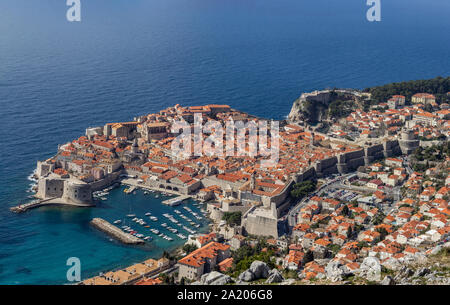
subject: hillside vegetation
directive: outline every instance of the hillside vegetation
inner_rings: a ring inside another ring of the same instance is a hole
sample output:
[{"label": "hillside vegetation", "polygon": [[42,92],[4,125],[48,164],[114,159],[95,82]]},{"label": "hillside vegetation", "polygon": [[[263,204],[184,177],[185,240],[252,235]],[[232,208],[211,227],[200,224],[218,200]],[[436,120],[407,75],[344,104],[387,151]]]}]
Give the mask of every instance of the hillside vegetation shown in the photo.
[{"label": "hillside vegetation", "polygon": [[394,95],[404,95],[407,101],[411,101],[412,96],[417,93],[428,93],[436,95],[436,102],[440,104],[448,101],[448,97],[447,93],[450,92],[450,77],[435,77],[437,78],[426,80],[416,80],[389,84],[365,89],[364,92],[368,92],[372,94],[371,101],[371,105],[376,104],[381,102],[385,102]]}]

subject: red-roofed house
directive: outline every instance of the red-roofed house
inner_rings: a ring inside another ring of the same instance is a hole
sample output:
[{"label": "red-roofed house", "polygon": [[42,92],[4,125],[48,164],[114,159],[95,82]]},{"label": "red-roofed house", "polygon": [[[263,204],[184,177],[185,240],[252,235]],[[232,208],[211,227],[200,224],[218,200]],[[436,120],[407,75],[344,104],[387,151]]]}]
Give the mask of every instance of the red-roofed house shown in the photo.
[{"label": "red-roofed house", "polygon": [[209,272],[213,270],[213,268],[221,262],[230,257],[230,247],[231,246],[215,242],[211,242],[201,248],[194,251],[178,261],[179,266],[179,279],[184,277],[191,280],[199,280],[202,275]]}]

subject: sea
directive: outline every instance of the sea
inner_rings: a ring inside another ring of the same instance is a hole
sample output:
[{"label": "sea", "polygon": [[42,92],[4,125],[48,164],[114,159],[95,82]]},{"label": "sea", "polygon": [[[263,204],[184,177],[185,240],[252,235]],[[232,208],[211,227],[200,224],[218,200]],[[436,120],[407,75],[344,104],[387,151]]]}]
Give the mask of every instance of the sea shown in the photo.
[{"label": "sea", "polygon": [[[148,211],[160,219],[156,224],[148,220],[150,226],[158,226],[164,221],[161,215],[174,209],[161,203],[164,197],[137,191],[135,195],[123,193],[123,187],[114,190],[94,208],[86,209],[51,207],[35,209],[22,214],[11,214],[9,207],[28,201],[30,182],[28,178],[35,168],[37,160],[45,160],[56,153],[58,144],[66,143],[84,134],[86,128],[100,126],[108,122],[128,121],[139,115],[155,112],[176,104],[186,105],[229,104],[234,108],[266,118],[283,119],[289,113],[292,103],[302,92],[334,87],[359,89],[394,82],[450,75],[450,0],[381,0],[381,22],[369,22],[365,16],[369,7],[364,0],[121,0],[81,0],[81,22],[68,22],[66,0],[1,0],[0,8],[0,284],[68,284],[66,262],[71,256],[80,258],[82,279],[151,258],[159,258],[163,252],[182,245],[182,239],[169,242],[153,236],[153,241],[143,246],[124,246],[92,228],[88,222],[94,217],[102,217],[109,221],[124,219],[130,211],[143,219]],[[202,208],[189,201],[182,204],[195,209]],[[205,220],[201,230],[206,231],[208,226]]]}]

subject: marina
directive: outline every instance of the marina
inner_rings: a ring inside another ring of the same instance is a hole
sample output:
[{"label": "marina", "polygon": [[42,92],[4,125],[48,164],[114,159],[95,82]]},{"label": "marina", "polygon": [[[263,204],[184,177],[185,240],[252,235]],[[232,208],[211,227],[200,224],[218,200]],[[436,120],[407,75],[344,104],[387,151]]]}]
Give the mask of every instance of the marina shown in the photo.
[{"label": "marina", "polygon": [[[50,251],[57,252],[57,245],[66,242],[63,235],[58,235],[61,229],[67,230],[75,242],[66,247],[67,256],[83,247],[83,252],[97,253],[95,257],[84,257],[83,260],[87,266],[92,261],[91,268],[81,274],[83,278],[96,275],[99,270],[108,270],[116,268],[118,261],[128,264],[153,257],[160,257],[164,251],[171,251],[180,246],[186,241],[190,232],[208,232],[208,219],[197,220],[181,207],[187,206],[193,211],[201,215],[201,210],[204,205],[197,202],[190,198],[178,198],[183,200],[176,207],[161,203],[166,200],[172,200],[179,197],[168,191],[162,191],[147,189],[141,186],[135,186],[130,190],[132,186],[116,183],[110,186],[94,192],[93,197],[96,208],[80,209],[75,209],[56,204],[43,202],[32,198],[9,210],[19,213],[31,210],[41,206],[43,210],[38,213],[30,211],[47,223],[49,218],[55,224],[45,229],[56,241],[49,246]],[[93,218],[100,218],[106,221],[115,232],[120,231],[116,236],[127,236],[125,239],[114,237],[109,229],[102,230],[94,225],[89,225]],[[44,258],[37,261],[31,260],[27,267],[32,271],[35,265],[43,264],[52,265],[51,261]],[[171,214],[172,222],[162,215],[166,213]],[[80,225],[90,229],[79,230]],[[34,279],[30,278],[24,281],[32,283]],[[66,281],[62,278],[55,283],[61,283]],[[187,221],[185,217],[190,218],[193,222]],[[100,246],[103,252],[97,251]],[[63,269],[60,274],[66,274]],[[135,241],[127,240],[132,237]],[[30,196],[34,194],[27,192]],[[68,224],[67,219],[71,219]],[[65,267],[64,263],[61,268]]]},{"label": "marina", "polygon": [[[129,214],[124,214],[122,219],[118,218],[111,220],[113,224],[121,225],[119,230],[125,234],[139,239],[144,243],[152,243],[165,241],[172,242],[177,241],[181,242],[187,239],[187,235],[194,234],[199,230],[206,227],[202,223],[195,222],[202,219],[192,219],[183,214],[180,210],[173,208],[173,204],[166,204],[170,202],[178,201],[177,205],[184,203],[183,208],[189,213],[197,215],[201,214],[200,205],[196,202],[187,200],[192,198],[189,196],[179,196],[175,198],[160,200],[158,206],[151,206],[154,208],[159,208],[166,207],[167,212],[160,214],[152,208],[138,213],[134,211],[132,202],[134,202],[133,197],[137,196],[138,198],[146,200],[157,200],[159,196],[167,197],[172,195],[167,193],[161,193],[154,191],[148,191],[142,188],[134,186],[126,186],[121,188],[121,192],[114,194],[124,194],[123,199],[129,203]],[[97,193],[96,196],[107,196],[106,190]],[[192,206],[196,211],[187,206],[187,205]],[[160,220],[159,216],[167,220]]]}]

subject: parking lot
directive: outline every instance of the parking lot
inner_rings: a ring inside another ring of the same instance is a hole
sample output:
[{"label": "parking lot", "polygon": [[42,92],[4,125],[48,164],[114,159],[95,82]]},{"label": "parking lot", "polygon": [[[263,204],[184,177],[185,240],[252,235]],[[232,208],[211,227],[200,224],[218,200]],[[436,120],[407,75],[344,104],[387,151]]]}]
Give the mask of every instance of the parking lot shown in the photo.
[{"label": "parking lot", "polygon": [[360,194],[356,192],[349,190],[337,188],[331,188],[325,191],[323,195],[327,194],[327,197],[336,199],[341,201],[348,202],[355,200],[360,196]]}]

